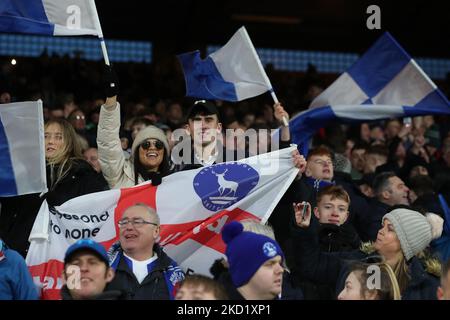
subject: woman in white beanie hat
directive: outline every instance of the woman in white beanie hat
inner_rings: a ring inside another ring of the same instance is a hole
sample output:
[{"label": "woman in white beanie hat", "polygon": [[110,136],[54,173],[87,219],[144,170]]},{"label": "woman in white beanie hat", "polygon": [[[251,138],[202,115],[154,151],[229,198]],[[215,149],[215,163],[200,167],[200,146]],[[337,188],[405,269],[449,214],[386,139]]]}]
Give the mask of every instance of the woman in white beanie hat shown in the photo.
[{"label": "woman in white beanie hat", "polygon": [[370,259],[375,254],[379,260],[384,261],[393,269],[399,285],[402,298],[407,300],[426,299],[436,299],[436,290],[439,283],[438,277],[440,268],[438,260],[428,258],[424,260],[417,258],[433,239],[439,237],[442,230],[442,224],[436,221],[436,215],[432,214],[425,216],[418,212],[407,208],[395,208],[383,217],[383,225],[379,231],[375,243],[363,244],[360,250],[348,252],[336,253],[321,252],[317,239],[316,221],[311,219],[311,213],[309,209],[303,218],[301,205],[294,205],[296,227],[293,231],[296,259],[296,267],[300,270],[301,276],[309,280],[334,285],[339,292],[343,289],[348,272],[348,261]]},{"label": "woman in white beanie hat", "polygon": [[97,139],[99,159],[103,175],[111,188],[115,188],[130,187],[141,183],[148,180],[152,180],[152,184],[159,184],[162,178],[170,173],[169,156],[169,144],[165,133],[160,129],[154,126],[148,126],[140,131],[135,138],[131,149],[132,153],[130,158],[126,159],[123,153],[119,136],[120,122],[120,105],[117,101],[118,83],[117,78],[111,68],[107,68],[108,85],[112,86],[106,90],[107,96],[106,104],[101,107],[98,129]]},{"label": "woman in white beanie hat", "polygon": [[[406,288],[411,280],[411,277],[408,263],[414,257],[423,251],[430,243],[434,239],[440,236],[440,233],[435,230],[433,220],[438,216],[429,214],[427,217],[416,211],[404,208],[397,208],[386,214],[383,218],[383,226],[379,231],[373,247],[378,253],[382,255],[393,268],[399,282],[400,288]],[[442,233],[442,225],[440,229]]]}]

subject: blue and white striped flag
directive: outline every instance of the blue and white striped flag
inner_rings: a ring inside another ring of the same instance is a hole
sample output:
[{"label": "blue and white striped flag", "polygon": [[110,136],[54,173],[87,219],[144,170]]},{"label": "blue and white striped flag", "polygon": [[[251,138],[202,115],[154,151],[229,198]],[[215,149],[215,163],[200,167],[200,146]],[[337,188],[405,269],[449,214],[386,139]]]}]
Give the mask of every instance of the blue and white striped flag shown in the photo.
[{"label": "blue and white striped flag", "polygon": [[228,42],[227,44],[217,51],[209,55],[206,59],[202,60],[199,51],[190,52],[178,55],[180,61],[184,72],[186,84],[186,95],[192,97],[207,99],[216,99],[228,101],[239,101],[260,95],[273,89],[248,34],[245,27],[241,27]]},{"label": "blue and white striped flag", "polygon": [[96,12],[94,0],[0,0],[0,32],[35,34],[54,36],[93,35],[98,35],[96,24]]},{"label": "blue and white striped flag", "polygon": [[313,101],[308,109],[291,119],[290,126],[293,143],[298,144],[302,154],[307,154],[309,141],[317,131],[331,123],[354,123],[400,117],[410,117],[433,114],[450,114],[450,104],[448,100],[411,57],[403,49],[387,31],[348,71],[344,73]]},{"label": "blue and white striped flag", "polygon": [[0,105],[0,196],[13,196],[32,193],[39,193],[47,190],[46,179],[43,114],[42,105],[41,101],[34,102],[20,102]]}]

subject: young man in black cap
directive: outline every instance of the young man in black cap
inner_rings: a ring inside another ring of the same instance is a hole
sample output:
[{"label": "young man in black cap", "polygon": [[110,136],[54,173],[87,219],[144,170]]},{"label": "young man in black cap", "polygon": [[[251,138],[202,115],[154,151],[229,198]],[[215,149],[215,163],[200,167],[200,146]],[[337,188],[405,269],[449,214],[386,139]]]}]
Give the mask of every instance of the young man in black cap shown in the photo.
[{"label": "young man in black cap", "polygon": [[[224,156],[227,152],[219,138],[222,130],[222,123],[220,122],[218,109],[212,101],[202,100],[196,100],[187,114],[187,129],[191,139],[182,140],[180,144],[176,145],[172,153],[172,160],[175,165],[175,171],[181,171],[199,168],[203,166],[208,166],[216,163],[225,161]],[[190,144],[185,143],[189,140]]]},{"label": "young man in black cap", "polygon": [[109,265],[108,257],[106,251],[102,245],[90,239],[83,239],[78,241],[69,247],[65,254],[63,275],[65,283],[61,291],[61,296],[63,300],[81,300],[85,299],[100,300],[116,300],[122,298],[122,292],[117,290],[113,291],[104,291],[107,283],[111,282],[115,275],[114,271]]},{"label": "young man in black cap", "polygon": [[[221,140],[222,130],[222,123],[220,122],[218,110],[214,102],[206,100],[196,100],[187,114],[187,125],[191,141],[191,154],[185,154],[186,148],[186,144],[180,144],[175,147],[172,153],[172,160],[175,165],[175,171],[181,171],[200,168],[201,167],[223,162],[239,160],[250,156],[248,148],[243,152],[239,152],[225,148]],[[288,147],[290,142],[289,126],[283,126],[281,130],[281,143],[282,147]],[[288,115],[280,103],[275,106],[275,116],[281,124],[284,116],[288,120]]]}]

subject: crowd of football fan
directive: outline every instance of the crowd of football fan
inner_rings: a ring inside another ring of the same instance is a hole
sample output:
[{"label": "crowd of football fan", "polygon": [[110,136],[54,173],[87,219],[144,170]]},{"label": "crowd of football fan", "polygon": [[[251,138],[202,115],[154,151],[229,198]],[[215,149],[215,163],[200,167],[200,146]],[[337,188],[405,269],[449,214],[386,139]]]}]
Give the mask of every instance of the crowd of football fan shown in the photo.
[{"label": "crowd of football fan", "polygon": [[[349,300],[450,299],[450,230],[445,201],[450,201],[450,127],[447,116],[420,116],[407,123],[398,118],[355,125],[334,124],[322,129],[316,134],[306,159],[296,151],[292,155],[293,165],[301,170],[274,210],[266,225],[252,220],[228,223],[222,230],[222,238],[226,246],[226,259],[216,261],[210,268],[211,275],[186,274],[157,242],[160,230],[160,220],[155,209],[139,202],[124,210],[118,223],[119,241],[108,255],[103,246],[90,239],[79,240],[67,250],[64,260],[62,299],[258,299],[338,299]],[[113,68],[83,59],[42,55],[35,59],[19,59],[16,66],[0,59],[0,103],[41,99],[44,103],[45,147],[48,192],[43,196],[36,194],[0,198],[0,299],[37,299],[39,294],[24,261],[29,245],[28,238],[43,199],[54,207],[78,196],[105,190],[134,186],[150,179],[157,186],[168,175],[271,151],[275,145],[285,149],[292,142],[290,128],[283,125],[282,117],[291,118],[323,91],[327,79],[310,68],[306,74],[288,74],[269,68],[268,72],[282,103],[272,105],[269,94],[238,103],[184,99],[184,81],[176,60],[169,59],[152,64],[117,64]],[[192,158],[175,163],[172,153],[174,130],[182,130],[191,140]],[[264,132],[253,144],[228,138],[225,129]],[[271,141],[270,129],[281,128],[278,142]],[[374,269],[380,280],[378,286],[368,286]],[[78,285],[72,286],[74,273],[79,275]]]}]

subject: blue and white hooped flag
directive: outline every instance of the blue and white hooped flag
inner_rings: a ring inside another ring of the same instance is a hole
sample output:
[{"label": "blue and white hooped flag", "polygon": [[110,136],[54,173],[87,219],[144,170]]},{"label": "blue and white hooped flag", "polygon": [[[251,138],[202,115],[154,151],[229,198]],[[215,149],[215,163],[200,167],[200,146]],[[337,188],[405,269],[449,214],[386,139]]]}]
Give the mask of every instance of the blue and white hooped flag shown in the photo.
[{"label": "blue and white hooped flag", "polygon": [[96,12],[94,0],[0,0],[0,32],[35,34],[55,36],[94,35],[98,35],[95,22],[95,18]]},{"label": "blue and white hooped flag", "polygon": [[290,124],[293,143],[299,145],[300,151],[306,155],[310,139],[320,129],[333,122],[346,123],[355,123],[401,117],[412,117],[421,115],[444,114],[450,114],[450,104],[448,100],[411,57],[403,49],[390,34],[386,32],[375,43],[348,71],[344,73],[312,102],[309,109],[292,118]]},{"label": "blue and white hooped flag", "polygon": [[227,44],[217,51],[209,55],[206,59],[202,60],[199,51],[190,52],[178,55],[180,61],[184,72],[186,84],[186,96],[207,99],[216,99],[228,101],[239,101],[259,95],[272,90],[270,83],[264,70],[254,47],[249,37],[245,27],[241,27],[228,42]]},{"label": "blue and white hooped flag", "polygon": [[47,190],[45,160],[44,133],[42,101],[36,101],[34,102],[20,102],[0,105],[0,196],[13,196],[34,193],[44,192]]}]

